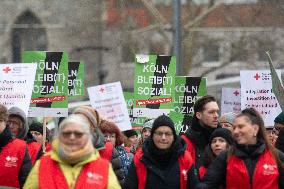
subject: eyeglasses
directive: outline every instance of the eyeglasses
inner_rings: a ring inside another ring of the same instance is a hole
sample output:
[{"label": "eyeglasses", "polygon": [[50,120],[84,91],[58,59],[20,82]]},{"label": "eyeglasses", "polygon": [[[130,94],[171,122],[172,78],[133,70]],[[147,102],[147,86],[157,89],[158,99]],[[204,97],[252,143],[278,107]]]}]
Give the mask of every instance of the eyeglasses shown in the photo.
[{"label": "eyeglasses", "polygon": [[16,121],[10,120],[11,121],[7,121],[8,126],[9,125],[18,126],[22,125],[20,123]]},{"label": "eyeglasses", "polygon": [[61,135],[65,138],[70,138],[72,134],[76,137],[74,138],[78,138],[77,139],[82,137],[85,133],[84,132],[72,131],[65,131],[67,132],[62,132]]},{"label": "eyeglasses", "polygon": [[164,137],[162,136],[165,135],[165,137],[169,137],[173,136],[173,133],[171,132],[164,132],[166,133],[162,132],[154,132],[154,134],[160,137]]},{"label": "eyeglasses", "polygon": [[110,138],[108,139],[115,138],[116,138],[116,135],[115,134],[111,134],[109,135],[105,135],[103,136],[107,139]]}]

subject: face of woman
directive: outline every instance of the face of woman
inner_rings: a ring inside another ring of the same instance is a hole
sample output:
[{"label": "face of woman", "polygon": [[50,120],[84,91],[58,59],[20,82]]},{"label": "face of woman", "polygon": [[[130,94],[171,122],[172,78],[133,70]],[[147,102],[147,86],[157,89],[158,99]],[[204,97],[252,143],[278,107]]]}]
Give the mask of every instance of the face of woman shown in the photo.
[{"label": "face of woman", "polygon": [[38,143],[42,144],[43,140],[43,136],[40,132],[36,131],[30,131],[30,132],[34,138]]},{"label": "face of woman", "polygon": [[219,152],[226,150],[228,146],[226,140],[222,137],[216,137],[212,139],[211,146],[210,146],[212,151],[215,156],[217,156],[221,153]]},{"label": "face of woman", "polygon": [[233,125],[229,124],[231,123],[225,122],[220,122],[220,123],[222,127],[223,128],[227,129],[231,131],[232,134],[233,131]]},{"label": "face of woman", "polygon": [[259,128],[259,126],[255,124],[252,124],[250,120],[247,116],[240,116],[235,119],[233,127],[233,136],[235,140],[238,144],[256,144],[257,140],[257,136],[256,138]]},{"label": "face of woman", "polygon": [[114,145],[112,146],[115,146],[116,138],[116,134],[114,133],[110,133],[106,132],[105,134],[104,132],[105,142],[110,142]]},{"label": "face of woman", "polygon": [[69,148],[69,150],[74,151],[72,152],[77,151],[81,149],[85,146],[88,141],[89,137],[83,130],[80,125],[79,125],[75,123],[68,123],[62,131],[59,137],[59,141],[61,142]]},{"label": "face of woman", "polygon": [[138,136],[136,135],[134,135],[130,137],[129,136],[128,141],[130,146],[134,146],[137,145],[138,141]]},{"label": "face of woman", "polygon": [[155,131],[153,135],[153,141],[155,145],[158,149],[164,149],[162,150],[168,149],[170,148],[174,140],[173,132],[172,131],[170,127],[166,126],[159,126]]}]

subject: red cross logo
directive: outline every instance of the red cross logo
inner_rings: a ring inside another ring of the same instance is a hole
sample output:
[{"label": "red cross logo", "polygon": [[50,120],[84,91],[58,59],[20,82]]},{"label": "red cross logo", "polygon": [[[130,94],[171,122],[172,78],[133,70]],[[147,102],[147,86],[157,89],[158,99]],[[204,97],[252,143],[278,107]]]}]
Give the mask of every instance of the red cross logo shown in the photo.
[{"label": "red cross logo", "polygon": [[6,68],[2,70],[6,73],[7,73],[12,70],[8,67],[6,67]]},{"label": "red cross logo", "polygon": [[99,91],[102,93],[104,93],[105,88],[104,90],[104,88],[100,88]]},{"label": "red cross logo", "polygon": [[236,90],[233,94],[236,96],[238,96],[240,93]]},{"label": "red cross logo", "polygon": [[254,77],[257,81],[260,77],[260,74],[259,76],[257,72],[256,75]]}]

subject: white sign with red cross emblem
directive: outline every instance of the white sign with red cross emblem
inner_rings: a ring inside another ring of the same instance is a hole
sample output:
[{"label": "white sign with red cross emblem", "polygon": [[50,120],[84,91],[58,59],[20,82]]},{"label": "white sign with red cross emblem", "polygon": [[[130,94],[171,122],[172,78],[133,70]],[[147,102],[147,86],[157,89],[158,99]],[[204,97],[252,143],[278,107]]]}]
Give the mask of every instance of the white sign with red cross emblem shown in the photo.
[{"label": "white sign with red cross emblem", "polygon": [[24,111],[27,116],[30,103],[35,76],[36,72],[37,64],[0,64],[0,104],[1,104],[5,106],[9,109],[11,107],[16,106]]},{"label": "white sign with red cross emblem", "polygon": [[[261,115],[264,121],[266,127],[270,127],[274,125],[274,120],[277,115],[282,111],[275,96],[272,90],[272,85],[271,74],[270,70],[246,70],[240,72],[241,80],[241,109],[249,108],[250,107],[255,108]],[[281,73],[280,70],[277,70],[277,73],[280,78]]]},{"label": "white sign with red cross emblem", "polygon": [[121,131],[128,130],[132,128],[131,125],[127,108],[122,89],[121,84],[120,82],[116,82],[112,83],[101,85],[90,87],[88,88],[88,92],[90,100],[92,107],[96,109],[99,113],[101,116],[110,121],[115,122],[120,129]]},{"label": "white sign with red cross emblem", "polygon": [[221,115],[225,113],[232,112],[236,113],[237,114],[240,112],[241,108],[241,89],[239,88],[222,88],[221,108]]}]

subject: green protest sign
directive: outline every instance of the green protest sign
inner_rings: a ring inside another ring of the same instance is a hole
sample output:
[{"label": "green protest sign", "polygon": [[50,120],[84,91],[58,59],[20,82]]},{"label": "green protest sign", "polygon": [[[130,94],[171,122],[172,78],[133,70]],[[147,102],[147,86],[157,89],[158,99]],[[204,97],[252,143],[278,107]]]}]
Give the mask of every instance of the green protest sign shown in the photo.
[{"label": "green protest sign", "polygon": [[23,63],[37,63],[37,68],[34,85],[33,89],[31,102],[29,112],[29,117],[36,117],[40,116],[45,117],[59,117],[68,115],[68,57],[67,53],[63,52],[56,52],[34,51],[24,51],[22,58]]},{"label": "green protest sign", "polygon": [[198,99],[206,94],[206,78],[196,77],[175,76],[175,94],[174,107],[174,111],[171,111],[169,115],[171,117],[175,124],[176,129],[177,133],[186,131],[187,128],[191,125],[191,121],[194,113],[193,107],[197,99]]},{"label": "green protest sign", "polygon": [[138,130],[140,130],[144,124],[145,120],[145,118],[141,117],[133,117],[133,106],[135,101],[134,98],[134,94],[131,92],[124,92],[124,97],[126,102],[129,115],[131,124],[133,128],[133,129]]},{"label": "green protest sign", "polygon": [[84,82],[84,64],[81,60],[81,62],[68,62],[68,97],[69,99],[73,99],[84,96],[84,89],[85,91]]},{"label": "green protest sign", "polygon": [[134,105],[133,114],[135,117],[139,117],[154,118],[162,114],[168,114],[171,109],[173,109],[174,93],[175,80],[174,79],[176,72],[176,58],[173,56],[142,55],[137,55],[135,62],[135,68],[134,91],[134,95],[135,101]]}]

